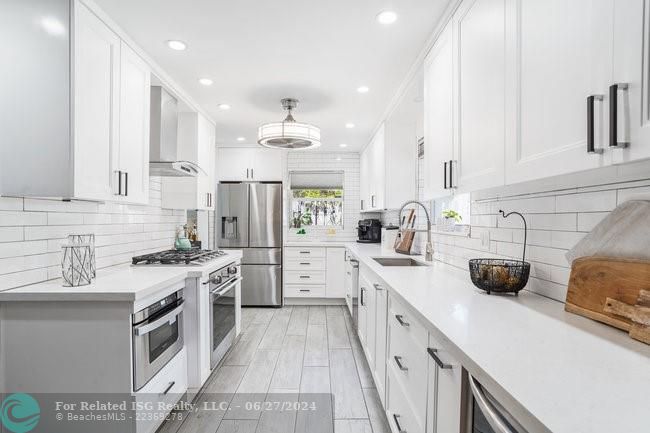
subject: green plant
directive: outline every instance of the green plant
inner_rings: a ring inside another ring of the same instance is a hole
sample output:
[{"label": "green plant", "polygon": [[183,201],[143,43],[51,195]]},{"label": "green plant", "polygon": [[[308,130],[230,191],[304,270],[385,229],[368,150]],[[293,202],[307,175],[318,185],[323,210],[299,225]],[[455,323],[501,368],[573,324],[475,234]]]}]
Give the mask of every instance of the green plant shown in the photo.
[{"label": "green plant", "polygon": [[442,211],[442,216],[445,218],[450,219],[454,219],[459,224],[462,220],[462,216],[457,212],[453,210],[449,209]]}]

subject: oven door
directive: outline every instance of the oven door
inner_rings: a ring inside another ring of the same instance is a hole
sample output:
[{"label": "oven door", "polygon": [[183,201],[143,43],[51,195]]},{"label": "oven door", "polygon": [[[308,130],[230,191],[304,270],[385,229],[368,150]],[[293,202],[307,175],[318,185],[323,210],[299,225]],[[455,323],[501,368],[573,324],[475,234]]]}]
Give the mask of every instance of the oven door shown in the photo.
[{"label": "oven door", "polygon": [[183,348],[183,299],[181,298],[173,305],[161,311],[145,321],[133,326],[133,358],[134,380],[134,391],[139,390]]},{"label": "oven door", "polygon": [[470,404],[468,409],[469,421],[469,433],[527,433],[527,430],[515,419],[511,413],[507,410],[474,378],[469,373],[468,376],[469,387],[471,391],[470,398]]},{"label": "oven door", "polygon": [[237,277],[224,285],[213,289],[210,294],[210,303],[211,307],[210,318],[211,354],[211,368],[215,368],[233,343],[235,335],[236,317],[236,288],[242,279],[241,277]]}]

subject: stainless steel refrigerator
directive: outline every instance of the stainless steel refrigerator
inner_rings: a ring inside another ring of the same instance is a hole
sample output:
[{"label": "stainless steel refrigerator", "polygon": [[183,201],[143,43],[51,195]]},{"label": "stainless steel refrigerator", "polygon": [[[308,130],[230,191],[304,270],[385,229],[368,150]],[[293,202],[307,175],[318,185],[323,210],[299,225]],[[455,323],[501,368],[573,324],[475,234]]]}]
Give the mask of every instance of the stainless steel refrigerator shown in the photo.
[{"label": "stainless steel refrigerator", "polygon": [[282,306],[282,184],[266,182],[260,183],[241,183],[223,182],[218,185],[217,190],[218,201],[215,225],[216,243],[219,249],[243,249],[242,268],[242,306]]}]

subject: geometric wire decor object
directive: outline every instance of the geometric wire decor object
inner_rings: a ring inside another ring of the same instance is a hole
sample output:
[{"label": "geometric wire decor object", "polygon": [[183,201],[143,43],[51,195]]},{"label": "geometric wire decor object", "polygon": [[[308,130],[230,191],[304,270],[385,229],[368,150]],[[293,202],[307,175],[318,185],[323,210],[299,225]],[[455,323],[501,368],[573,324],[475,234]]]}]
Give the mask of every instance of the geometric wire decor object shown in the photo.
[{"label": "geometric wire decor object", "polygon": [[91,278],[96,278],[96,270],[95,247],[95,234],[72,234],[68,236],[68,240],[69,244],[86,244],[90,246],[90,260],[91,274]]},{"label": "geometric wire decor object", "polygon": [[68,287],[73,287],[86,285],[90,284],[92,279],[91,272],[91,260],[90,245],[86,244],[70,244],[62,246],[63,256],[61,264],[62,270],[63,286]]},{"label": "geometric wire decor object", "polygon": [[258,128],[258,143],[264,147],[276,149],[286,149],[293,150],[318,148],[321,144],[321,140],[320,128],[311,124],[296,122],[292,115],[292,110],[295,109],[299,101],[292,98],[286,98],[281,100],[283,108],[289,112],[284,121],[264,124]]}]

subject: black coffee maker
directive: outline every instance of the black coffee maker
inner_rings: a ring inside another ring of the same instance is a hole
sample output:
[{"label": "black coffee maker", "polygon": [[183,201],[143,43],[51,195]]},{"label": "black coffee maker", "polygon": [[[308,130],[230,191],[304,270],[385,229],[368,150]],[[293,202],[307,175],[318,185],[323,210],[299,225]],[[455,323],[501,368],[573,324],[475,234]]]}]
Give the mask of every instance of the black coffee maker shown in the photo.
[{"label": "black coffee maker", "polygon": [[382,226],[380,220],[376,219],[365,219],[363,220],[359,220],[358,225],[358,238],[357,242],[362,243],[381,243],[381,230]]}]

